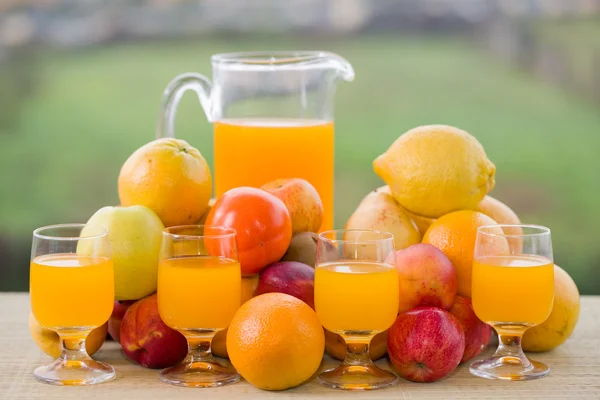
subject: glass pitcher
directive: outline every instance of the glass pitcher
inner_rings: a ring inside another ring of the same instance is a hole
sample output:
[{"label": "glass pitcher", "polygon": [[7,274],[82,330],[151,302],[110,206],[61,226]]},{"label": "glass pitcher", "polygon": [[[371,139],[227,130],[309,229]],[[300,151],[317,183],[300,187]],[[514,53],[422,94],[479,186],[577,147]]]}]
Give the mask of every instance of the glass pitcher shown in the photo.
[{"label": "glass pitcher", "polygon": [[340,56],[328,52],[307,51],[303,52],[255,52],[220,54],[212,56],[213,84],[205,76],[195,73],[186,73],[178,76],[170,82],[163,95],[161,114],[156,133],[157,137],[174,137],[174,120],[179,101],[188,88],[196,92],[209,122],[214,123],[214,167],[215,195],[219,196],[231,188],[242,186],[258,187],[274,179],[299,177],[309,181],[317,190],[323,202],[325,213],[321,230],[333,229],[334,151],[334,93],[339,80],[353,81],[354,77],[353,67]]}]

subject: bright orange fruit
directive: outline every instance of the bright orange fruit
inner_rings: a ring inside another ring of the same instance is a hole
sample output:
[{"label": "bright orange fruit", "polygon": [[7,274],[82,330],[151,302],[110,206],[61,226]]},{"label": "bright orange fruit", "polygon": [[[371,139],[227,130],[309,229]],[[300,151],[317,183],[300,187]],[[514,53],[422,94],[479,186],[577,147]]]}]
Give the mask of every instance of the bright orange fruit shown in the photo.
[{"label": "bright orange fruit", "polygon": [[136,150],[127,160],[122,167],[118,181],[118,190],[120,202],[122,206],[139,205],[144,205],[156,213],[166,227],[178,225],[194,224],[205,214],[212,192],[212,178],[209,167],[206,161],[198,150],[185,141],[172,138],[164,138],[150,142]]},{"label": "bright orange fruit", "polygon": [[301,300],[283,293],[267,293],[253,298],[242,305],[235,315],[228,329],[227,338],[227,349],[231,363],[248,382],[257,387],[266,390],[282,390],[299,385],[310,378],[317,370],[323,357],[325,341],[323,329],[314,310]]},{"label": "bright orange fruit", "polygon": [[466,210],[449,213],[439,218],[433,222],[425,233],[422,242],[430,244],[440,249],[449,258],[456,270],[458,281],[458,294],[466,297],[471,298],[472,267],[476,236],[478,227],[485,225],[496,224],[494,220],[482,213],[476,211]]}]

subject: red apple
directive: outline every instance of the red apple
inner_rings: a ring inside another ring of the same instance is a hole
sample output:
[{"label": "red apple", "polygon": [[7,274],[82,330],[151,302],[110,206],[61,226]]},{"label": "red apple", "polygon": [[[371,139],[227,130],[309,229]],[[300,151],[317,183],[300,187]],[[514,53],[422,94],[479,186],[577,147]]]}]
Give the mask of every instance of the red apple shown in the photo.
[{"label": "red apple", "polygon": [[447,256],[440,250],[432,245],[418,243],[396,252],[396,266],[398,270],[400,295],[399,300],[399,314],[419,306],[433,306],[448,310],[452,307],[457,291],[458,285],[456,271]]},{"label": "red apple", "polygon": [[164,368],[178,364],[184,359],[187,353],[187,341],[182,334],[168,327],[160,318],[157,303],[157,295],[153,294],[136,302],[127,309],[121,323],[120,342],[124,352],[129,359],[138,363],[147,368]]},{"label": "red apple", "polygon": [[288,294],[297,298],[303,301],[314,309],[314,269],[306,264],[292,261],[285,261],[272,264],[261,271],[258,285],[254,293],[255,296],[266,293],[275,292]]},{"label": "red apple", "polygon": [[124,301],[115,301],[113,311],[108,321],[108,332],[111,338],[115,341],[120,342],[120,329],[122,320],[127,310],[135,301],[129,300]]},{"label": "red apple", "polygon": [[488,325],[479,320],[474,311],[472,305],[471,300],[465,297],[458,295],[455,300],[455,302],[450,311],[461,323],[465,336],[465,350],[461,362],[466,362],[479,354],[488,346],[492,332],[492,328]]},{"label": "red apple", "polygon": [[400,376],[406,379],[416,382],[432,382],[443,378],[452,372],[460,362],[465,349],[465,335],[459,321],[451,314],[438,307],[418,307],[413,310],[400,314],[388,332],[388,354],[392,363]]}]

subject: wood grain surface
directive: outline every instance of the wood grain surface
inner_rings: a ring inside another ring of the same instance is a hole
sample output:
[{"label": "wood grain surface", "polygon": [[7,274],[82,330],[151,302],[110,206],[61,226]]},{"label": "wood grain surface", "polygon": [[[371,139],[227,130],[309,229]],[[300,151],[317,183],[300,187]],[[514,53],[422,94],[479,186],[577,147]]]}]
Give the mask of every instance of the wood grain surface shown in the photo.
[{"label": "wood grain surface", "polygon": [[[448,378],[435,383],[423,384],[413,383],[403,380],[396,386],[382,390],[363,392],[350,392],[328,389],[312,380],[296,388],[281,392],[268,392],[257,389],[243,381],[226,387],[211,389],[178,388],[159,382],[156,370],[148,370],[126,360],[115,343],[107,342],[95,357],[113,365],[117,372],[117,378],[111,382],[89,387],[58,387],[40,383],[33,378],[32,371],[37,366],[50,363],[51,359],[40,351],[31,338],[28,329],[29,298],[27,294],[0,293],[0,400],[23,399],[65,400],[76,399],[146,400],[209,399],[243,400],[262,399],[335,399],[339,398],[366,399],[589,399],[600,399],[600,296],[583,296],[580,320],[573,336],[563,345],[551,352],[531,355],[535,359],[547,363],[552,371],[549,377],[535,381],[525,382],[511,382],[491,381],[471,376],[466,365],[459,366]],[[322,369],[334,366],[337,362],[326,357]],[[381,360],[380,364],[385,368],[389,368],[388,360]],[[483,355],[488,355],[494,350],[489,347]]]}]

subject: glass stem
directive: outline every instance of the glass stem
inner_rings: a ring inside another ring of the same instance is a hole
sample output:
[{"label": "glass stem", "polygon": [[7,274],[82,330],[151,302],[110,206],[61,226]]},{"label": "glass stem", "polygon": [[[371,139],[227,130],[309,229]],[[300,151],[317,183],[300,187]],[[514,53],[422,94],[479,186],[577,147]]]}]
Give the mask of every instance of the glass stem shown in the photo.
[{"label": "glass stem", "polygon": [[211,343],[214,336],[216,332],[212,332],[206,335],[190,336],[187,337],[188,345],[188,352],[187,361],[192,363],[195,362],[208,362],[215,361],[211,351]]},{"label": "glass stem", "polygon": [[369,354],[369,345],[372,337],[366,338],[362,338],[355,340],[349,337],[344,337],[346,344],[346,356],[344,362],[345,365],[365,365],[372,364]]},{"label": "glass stem", "polygon": [[63,361],[80,361],[90,359],[86,349],[86,338],[89,332],[78,332],[74,333],[70,332],[56,332],[59,334],[62,346],[62,352],[59,358]]},{"label": "glass stem", "polygon": [[521,345],[521,340],[526,328],[522,328],[520,329],[512,329],[509,331],[501,330],[497,330],[498,334],[499,344],[494,356],[506,358],[509,363],[510,359],[514,359],[514,363],[523,365],[526,368],[531,367],[531,363],[523,352]]}]

